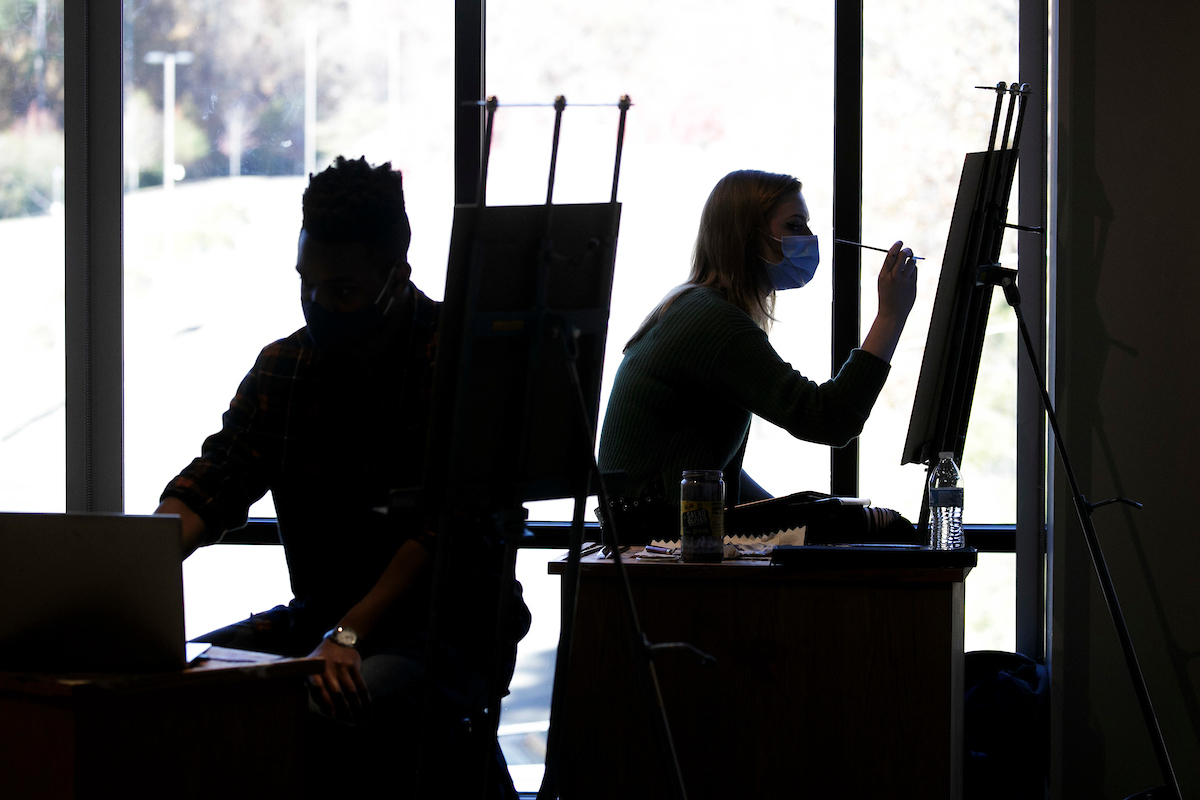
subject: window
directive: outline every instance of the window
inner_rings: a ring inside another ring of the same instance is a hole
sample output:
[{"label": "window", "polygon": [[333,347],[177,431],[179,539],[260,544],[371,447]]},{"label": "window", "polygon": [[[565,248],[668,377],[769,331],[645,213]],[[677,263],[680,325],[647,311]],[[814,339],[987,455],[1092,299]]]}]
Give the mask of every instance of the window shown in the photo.
[{"label": "window", "polygon": [[[417,285],[440,297],[453,201],[452,67],[471,62],[469,2],[456,6],[431,0],[404,4],[212,0],[196,3],[125,0],[124,6],[125,318],[125,509],[149,512],[164,482],[197,452],[261,345],[300,326],[291,258],[304,176],[340,152],[396,161],[404,171],[414,238],[410,254]],[[623,343],[655,301],[684,278],[700,207],[716,179],[730,170],[750,166],[795,173],[804,181],[817,232],[829,243],[833,198],[834,14],[839,4],[638,3],[620,0],[599,10],[562,2],[492,0],[487,12],[487,88],[504,102],[614,102],[622,92],[633,96],[620,195],[624,208],[606,381],[610,386]],[[38,163],[33,206],[0,211],[0,248],[21,254],[32,236],[49,245],[0,267],[22,298],[0,321],[4,374],[19,376],[23,392],[0,400],[0,505],[17,510],[62,509],[64,476],[63,377],[62,228],[53,215],[62,177],[62,5],[82,8],[83,0],[8,0],[0,8],[0,200],[6,202],[22,165]],[[882,245],[909,236],[927,258],[922,293],[929,300],[963,152],[981,147],[974,91],[961,84],[1014,78],[1017,0],[907,0],[864,6],[864,243]],[[928,312],[914,312],[886,394],[861,440],[862,493],[914,516],[923,477],[915,467],[898,468],[898,431],[906,425],[912,390]],[[542,202],[552,121],[550,110],[505,108],[498,115],[489,197],[492,203]],[[556,200],[591,201],[607,197],[616,111],[573,107],[565,116]],[[829,260],[810,288],[781,297],[773,340],[785,357],[814,380],[830,375]],[[778,493],[830,485],[828,454],[755,422],[747,467],[768,489]],[[966,463],[969,521],[1003,522],[1013,519],[1011,443],[973,430]],[[533,777],[556,631],[537,629],[526,642],[507,708],[527,715],[503,720],[511,737],[527,737]],[[1012,425],[1010,390],[1016,346],[1007,309],[995,307],[988,336],[999,386],[980,386],[973,423],[991,413],[990,431]],[[278,548],[210,548],[189,563],[230,556],[259,581],[265,568],[285,577]],[[533,586],[550,553],[523,553],[519,568],[539,620],[557,623],[555,594]],[[287,598],[285,584],[269,596],[188,623],[193,634]],[[13,159],[31,129],[25,122],[42,85],[52,116],[38,113],[37,155]],[[252,581],[219,564],[208,571],[223,578],[188,599],[221,597]],[[967,588],[970,614],[975,587],[990,582],[1011,598],[1012,579],[981,567]],[[863,258],[863,319],[872,315],[873,259]],[[534,518],[569,517],[567,506],[534,509]],[[189,587],[207,581],[189,566]],[[166,101],[172,61],[175,101]],[[112,75],[88,72],[100,84]]]},{"label": "window", "polygon": [[59,512],[65,510],[64,233],[64,95],[63,10],[60,2],[0,2],[0,254],[0,270],[4,283],[7,309],[0,316],[0,374],[4,375],[5,389],[0,395],[0,510]]},{"label": "window", "polygon": [[[594,6],[543,0],[492,0],[487,5],[487,93],[499,98],[489,170],[489,204],[544,203],[553,121],[552,108],[504,108],[505,103],[551,103],[559,93],[567,98],[556,176],[555,202],[602,202],[610,193],[617,115],[614,108],[571,107],[572,103],[615,103],[622,94],[631,96],[618,198],[623,204],[601,404],[603,413],[625,342],[653,307],[673,287],[686,280],[701,209],[714,184],[731,170],[751,168],[795,174],[804,184],[814,232],[831,242],[833,94],[833,4],[736,3],[729,0],[655,3],[620,2]],[[536,789],[540,781],[558,627],[558,578],[546,576],[547,551],[521,551],[518,564],[536,624],[521,646],[511,695],[504,703],[500,739],[519,789]],[[821,381],[830,377],[830,271],[827,266],[804,291],[780,295],[771,339],[782,355],[808,376]],[[828,448],[796,440],[771,424],[754,422],[745,467],[767,490],[781,495],[802,489],[829,490]],[[531,519],[571,519],[572,500],[530,504]]]},{"label": "window", "polygon": [[[901,238],[923,257],[918,299],[894,358],[890,377],[860,438],[860,492],[878,505],[897,509],[914,521],[918,519],[926,474],[918,465],[899,466],[964,153],[986,149],[996,94],[975,87],[1017,80],[1018,0],[981,0],[966,3],[866,1],[863,10],[863,242],[884,247]],[[1016,459],[1017,333],[1014,314],[998,291],[993,298],[962,466],[966,494],[965,523],[1013,524],[1016,512]],[[966,582],[966,649],[1015,650],[1015,554],[981,552],[978,565]],[[861,321],[864,332],[875,315],[874,281],[881,259],[867,250],[863,256]],[[1016,232],[1006,237],[1001,262],[1016,268]],[[1010,219],[1016,219],[1018,189],[1013,186]]]},{"label": "window", "polygon": [[[409,255],[415,283],[434,298],[441,297],[452,209],[452,8],[444,4],[382,4],[364,1],[302,4],[273,0],[146,3],[126,0],[124,54],[125,507],[131,514],[152,512],[165,483],[199,453],[201,441],[219,428],[221,414],[262,347],[303,327],[294,257],[307,173],[323,170],[338,155],[392,163],[404,173],[408,212],[414,233]],[[279,548],[205,548],[184,563],[189,635],[198,635],[290,599],[284,556]],[[274,517],[270,494],[251,509],[251,516]]]},{"label": "window", "polygon": [[[687,278],[701,208],[718,179],[734,169],[756,168],[799,176],[813,217],[812,228],[826,242],[831,242],[833,94],[833,5],[738,4],[727,0],[647,4],[627,1],[596,8],[548,0],[538,3],[493,1],[488,4],[487,91],[504,102],[552,102],[557,93],[567,96],[555,196],[557,202],[592,202],[608,198],[616,127],[615,109],[570,108],[570,103],[615,102],[622,93],[632,96],[618,198],[623,205],[601,408],[603,412],[625,342],[663,295]],[[489,173],[489,204],[544,202],[553,114],[552,109],[499,109]],[[830,271],[827,265],[804,291],[780,295],[772,339],[780,353],[807,376],[820,381],[830,376]],[[828,448],[798,441],[768,423],[754,423],[745,467],[772,493],[829,488]],[[541,518],[570,519],[571,502],[530,511]]]},{"label": "window", "polygon": [[[800,176],[825,255],[823,267],[805,290],[780,294],[771,340],[781,355],[814,381],[830,376],[834,69],[834,6],[737,5],[719,0],[698,4],[620,4],[599,9],[554,2],[492,2],[488,3],[486,91],[500,99],[489,171],[489,203],[535,203],[543,201],[553,115],[551,109],[502,108],[506,102],[549,102],[559,93],[576,102],[611,102],[624,92],[632,96],[619,200],[623,203],[602,410],[626,339],[667,290],[685,279],[701,206],[718,177],[735,168],[756,167]],[[1017,75],[1017,0],[956,4],[914,1],[901,4],[868,1],[863,10],[863,242],[885,247],[902,237],[926,258],[919,295],[886,387],[859,442],[859,493],[917,520],[926,473],[919,466],[899,464],[963,155],[985,147],[994,96],[973,88]],[[992,312],[966,459],[970,522],[1012,523],[1015,515],[1016,335],[1011,313],[998,296]],[[564,202],[602,199],[611,165],[612,114],[569,107],[565,112],[555,200]],[[754,421],[745,466],[773,494],[830,487],[829,449],[796,440],[768,423]],[[967,649],[1014,649],[1014,555],[984,553],[967,586]],[[554,639],[547,633],[525,643],[503,725],[510,762],[539,756],[528,729],[540,708],[524,698],[538,687],[547,706]],[[874,278],[883,257],[867,252],[863,256],[861,326],[864,333],[875,313]],[[569,520],[571,501],[529,504],[532,518]],[[529,570],[525,588],[544,583],[543,554],[521,553],[542,571]],[[1015,237],[1009,237],[1004,261],[1015,263]]]},{"label": "window", "polygon": [[[921,265],[918,299],[896,354],[889,379],[860,438],[860,486],[877,504],[895,508],[915,521],[919,515],[925,471],[916,465],[899,466],[964,154],[986,149],[996,94],[973,87],[1017,79],[1017,0],[993,0],[965,3],[913,2],[899,3],[870,0],[864,4],[863,242],[886,247],[901,238],[927,259]],[[1015,519],[1015,436],[1017,332],[1013,315],[998,291],[994,297],[962,469],[967,490],[964,520],[970,523],[1013,523]],[[865,332],[877,307],[874,280],[882,259],[867,250],[863,257],[862,326]],[[1007,235],[1001,261],[1015,268],[1016,235]]]}]

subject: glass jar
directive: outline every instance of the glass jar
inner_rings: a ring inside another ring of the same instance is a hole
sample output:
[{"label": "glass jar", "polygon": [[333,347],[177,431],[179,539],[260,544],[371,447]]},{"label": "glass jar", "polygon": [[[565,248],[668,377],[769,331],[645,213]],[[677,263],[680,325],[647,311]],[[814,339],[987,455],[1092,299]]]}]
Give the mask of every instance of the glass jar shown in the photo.
[{"label": "glass jar", "polygon": [[684,470],[680,487],[681,507],[680,527],[681,552],[684,562],[719,562],[723,559],[724,535],[725,485],[722,470]]}]

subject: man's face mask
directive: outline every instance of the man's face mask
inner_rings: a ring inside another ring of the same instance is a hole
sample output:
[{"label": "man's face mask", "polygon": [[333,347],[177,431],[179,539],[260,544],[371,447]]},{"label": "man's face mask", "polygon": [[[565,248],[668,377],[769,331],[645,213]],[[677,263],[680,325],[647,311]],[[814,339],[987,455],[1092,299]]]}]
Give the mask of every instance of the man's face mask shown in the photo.
[{"label": "man's face mask", "polygon": [[373,302],[361,309],[350,312],[332,311],[307,298],[302,300],[302,307],[306,322],[309,337],[318,350],[327,351],[340,350],[363,340],[383,326],[386,316],[392,309],[395,302],[393,287],[397,269],[394,265],[379,294]]},{"label": "man's face mask", "polygon": [[777,291],[803,287],[814,277],[819,261],[818,239],[816,235],[798,235],[779,238],[770,237],[780,243],[784,257],[779,263],[766,262],[766,278],[772,288]]}]

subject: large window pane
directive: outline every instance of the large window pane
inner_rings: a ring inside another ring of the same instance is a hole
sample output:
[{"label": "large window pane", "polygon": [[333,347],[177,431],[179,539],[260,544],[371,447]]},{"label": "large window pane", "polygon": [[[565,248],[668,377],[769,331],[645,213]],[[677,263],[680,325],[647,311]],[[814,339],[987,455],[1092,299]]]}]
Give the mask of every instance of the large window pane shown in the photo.
[{"label": "large window pane", "polygon": [[5,386],[0,393],[0,511],[61,511],[65,510],[64,222],[63,211],[63,22],[61,2],[17,0],[0,3],[0,255],[0,276],[7,301],[0,319],[0,372]]},{"label": "large window pane", "polygon": [[[864,7],[864,104],[863,241],[885,247],[900,238],[928,259],[921,264],[918,299],[893,362],[891,375],[861,438],[860,487],[876,504],[894,508],[916,521],[924,492],[925,470],[919,466],[900,463],[943,253],[965,152],[986,150],[995,94],[973,87],[1017,80],[1017,0],[904,0],[868,0]],[[978,523],[1013,523],[1015,516],[1016,331],[1012,312],[997,292],[992,307],[962,469],[966,488],[965,521]],[[862,320],[865,328],[874,317],[876,306],[874,283],[881,259],[864,255]],[[1007,266],[1016,267],[1016,236],[1007,237],[1001,259]]]},{"label": "large window pane", "polygon": [[[919,514],[927,474],[921,465],[899,466],[942,259],[965,152],[986,150],[995,94],[973,87],[1018,79],[1018,0],[867,0],[864,5],[864,106],[863,241],[885,247],[900,238],[928,259],[921,264],[918,299],[893,361],[892,372],[860,439],[860,491],[877,505],[894,508],[915,521]],[[965,488],[964,520],[971,523],[1012,523],[1015,519],[1016,379],[1017,335],[1013,314],[998,291],[993,299],[962,466]],[[1010,650],[1015,647],[1015,559],[1009,554],[982,554],[966,585],[966,648]],[[862,325],[867,326],[877,310],[874,282],[881,259],[864,256]],[[1016,267],[1016,236],[1006,237],[1001,262]]]},{"label": "large window pane", "polygon": [[[803,182],[815,233],[831,243],[833,95],[833,4],[738,3],[726,1],[645,3],[626,0],[597,7],[570,3],[494,1],[488,3],[488,90],[505,102],[550,102],[560,93],[571,103],[614,102],[622,93],[632,96],[619,196],[623,206],[601,409],[605,404],[625,342],[668,289],[686,280],[701,208],[716,181],[731,170],[753,168],[794,174]],[[544,202],[553,116],[551,109],[499,109],[487,194],[490,204]],[[615,109],[568,108],[564,120],[555,200],[561,202],[603,201],[609,194],[616,125]],[[827,265],[804,291],[781,294],[771,339],[782,356],[810,378],[820,381],[830,377],[830,271]],[[778,494],[829,487],[828,449],[795,440],[769,423],[755,421],[744,466],[768,490]],[[555,517],[569,519],[570,503],[560,505]]]},{"label": "large window pane", "polygon": [[[702,206],[715,183],[731,170],[750,168],[795,174],[803,183],[815,230],[829,251],[831,240],[833,101],[833,4],[675,0],[653,3],[625,0],[596,5],[546,0],[488,0],[487,91],[499,98],[488,190],[489,204],[544,203],[553,124],[552,109],[503,108],[505,103],[550,103],[561,93],[571,103],[614,103],[622,93],[632,96],[618,198],[623,205],[601,405],[603,411],[627,339],[667,291],[686,280]],[[530,637],[521,647],[513,693],[504,706],[501,738],[520,788],[536,788],[531,762],[540,761],[538,720],[546,721],[556,629],[548,627],[544,636]],[[616,109],[568,107],[564,116],[555,195],[556,202],[597,202],[609,197],[617,118]],[[821,381],[830,377],[830,270],[826,264],[807,288],[780,296],[771,340],[782,356],[810,378]],[[795,440],[767,422],[754,420],[745,465],[748,472],[773,493],[829,488],[829,449]],[[541,600],[532,606],[536,620],[558,620],[557,578],[546,578],[541,560],[524,554],[526,590]],[[572,501],[531,504],[531,518],[570,519]]]},{"label": "large window pane", "polygon": [[985,650],[1014,651],[1016,647],[1015,615],[1016,611],[1016,587],[1015,583],[1016,555],[1012,553],[979,553],[977,566],[965,581],[965,618],[964,647],[966,651]]},{"label": "large window pane", "polygon": [[[307,174],[324,168],[338,155],[391,163],[403,171],[413,239],[409,254],[414,282],[432,297],[441,298],[452,209],[453,5],[433,0],[418,2],[267,0],[125,0],[125,217],[126,509],[133,514],[151,511],[165,483],[197,454],[204,437],[218,429],[222,412],[263,346],[303,326],[294,256]],[[185,564],[190,634],[240,618],[290,597],[282,550],[222,547],[204,550]],[[252,508],[251,515],[274,516],[269,496]]]}]

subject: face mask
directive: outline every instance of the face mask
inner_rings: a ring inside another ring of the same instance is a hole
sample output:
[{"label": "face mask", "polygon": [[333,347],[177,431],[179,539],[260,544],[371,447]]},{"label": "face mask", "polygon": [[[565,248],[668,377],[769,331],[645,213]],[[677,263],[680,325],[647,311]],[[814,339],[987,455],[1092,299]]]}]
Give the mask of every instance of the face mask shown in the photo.
[{"label": "face mask", "polygon": [[772,288],[777,291],[803,287],[813,278],[819,263],[819,253],[817,235],[808,236],[786,236],[781,239],[774,237],[770,237],[780,243],[784,256],[783,260],[774,264],[766,262],[766,279]]},{"label": "face mask", "polygon": [[[339,350],[361,341],[381,328],[395,301],[391,291],[393,279],[397,269],[393,266],[380,293],[372,304],[353,312],[332,311],[307,299],[302,299],[302,307],[306,322],[309,337],[318,350],[325,351]],[[386,304],[380,307],[387,296]]]}]

